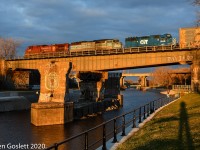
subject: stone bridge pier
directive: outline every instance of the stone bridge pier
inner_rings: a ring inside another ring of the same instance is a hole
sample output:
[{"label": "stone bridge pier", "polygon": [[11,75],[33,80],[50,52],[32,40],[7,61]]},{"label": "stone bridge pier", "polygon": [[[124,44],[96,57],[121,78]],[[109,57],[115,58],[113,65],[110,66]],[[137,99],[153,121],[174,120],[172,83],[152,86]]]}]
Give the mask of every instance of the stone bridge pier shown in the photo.
[{"label": "stone bridge pier", "polygon": [[34,125],[39,126],[43,125],[62,124],[73,120],[73,103],[67,102],[68,98],[68,93],[67,78],[71,69],[72,65],[70,62],[68,66],[66,66],[66,63],[52,61],[50,62],[42,65],[38,68],[40,73],[41,78],[40,79],[40,92],[39,99],[38,103],[33,103],[31,106],[31,121]]},{"label": "stone bridge pier", "polygon": [[95,71],[97,72],[79,72],[78,77],[81,81],[79,85],[80,85],[81,96],[79,100],[80,101],[91,101],[96,102],[103,99],[104,93],[103,94],[105,79],[109,78],[108,77],[108,72],[99,72]]},{"label": "stone bridge pier", "polygon": [[120,87],[123,87],[124,85],[124,80],[125,76],[121,76],[120,79]]},{"label": "stone bridge pier", "polygon": [[140,80],[141,87],[147,87],[147,76],[141,76],[139,80]]}]

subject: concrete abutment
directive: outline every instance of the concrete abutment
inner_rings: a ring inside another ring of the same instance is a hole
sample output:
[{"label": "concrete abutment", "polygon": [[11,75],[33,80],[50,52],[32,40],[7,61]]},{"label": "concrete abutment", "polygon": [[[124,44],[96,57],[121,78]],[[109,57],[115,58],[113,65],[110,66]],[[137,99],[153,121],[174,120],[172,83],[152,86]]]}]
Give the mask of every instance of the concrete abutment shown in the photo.
[{"label": "concrete abutment", "polygon": [[35,125],[36,126],[50,125],[61,124],[65,124],[65,123],[73,121],[73,102],[68,102],[64,103],[58,102],[44,102],[42,103],[33,103],[31,107],[31,123]]},{"label": "concrete abutment", "polygon": [[193,61],[193,63],[191,67],[191,87],[193,92],[198,92],[199,94],[200,90],[200,60],[197,60]]},{"label": "concrete abutment", "polygon": [[69,63],[69,66],[65,66],[64,62],[63,64],[59,62],[51,62],[45,65],[44,65],[39,68],[40,76],[40,94],[38,103],[33,103],[31,106],[31,123],[37,126],[48,125],[59,124],[63,124],[67,122],[69,122],[73,120],[73,103],[67,102],[69,93],[68,90],[67,79],[72,65],[73,64]]}]

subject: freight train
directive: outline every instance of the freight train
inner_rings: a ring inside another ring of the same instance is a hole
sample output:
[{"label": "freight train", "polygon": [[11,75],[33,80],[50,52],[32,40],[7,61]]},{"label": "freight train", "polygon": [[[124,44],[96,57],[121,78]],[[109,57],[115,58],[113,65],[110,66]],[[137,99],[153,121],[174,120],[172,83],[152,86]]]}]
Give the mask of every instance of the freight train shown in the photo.
[{"label": "freight train", "polygon": [[73,55],[82,54],[80,55],[89,54],[102,54],[102,52],[106,54],[110,54],[112,52],[116,53],[117,52],[122,52],[128,51],[133,52],[137,52],[140,50],[151,51],[151,50],[155,51],[160,49],[160,47],[171,50],[173,46],[174,47],[178,45],[181,46],[178,48],[195,47],[200,47],[200,27],[196,27],[192,28],[180,28],[179,31],[179,38],[180,42],[178,43],[177,43],[175,38],[173,38],[171,34],[154,35],[137,37],[129,37],[125,38],[125,46],[123,47],[122,43],[117,39],[105,39],[89,41],[81,41],[77,42],[60,44],[48,45],[40,45],[30,46],[26,49],[24,58],[30,58],[52,56]]}]

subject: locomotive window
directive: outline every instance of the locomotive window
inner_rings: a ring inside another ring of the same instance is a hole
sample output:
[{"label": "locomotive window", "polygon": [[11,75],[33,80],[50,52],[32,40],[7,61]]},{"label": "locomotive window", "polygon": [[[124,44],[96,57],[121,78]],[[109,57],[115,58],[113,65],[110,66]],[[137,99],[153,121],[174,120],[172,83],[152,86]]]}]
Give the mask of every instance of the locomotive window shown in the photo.
[{"label": "locomotive window", "polygon": [[171,37],[171,35],[169,34],[165,35],[168,37]]},{"label": "locomotive window", "polygon": [[113,40],[113,42],[119,42],[119,40]]},{"label": "locomotive window", "polygon": [[145,37],[141,37],[141,39],[148,39],[150,37],[147,36],[143,36]]},{"label": "locomotive window", "polygon": [[159,35],[155,35],[154,37],[155,39],[159,39],[161,37]]},{"label": "locomotive window", "polygon": [[166,42],[166,39],[165,38],[161,38],[160,41],[161,42]]},{"label": "locomotive window", "polygon": [[132,38],[132,41],[137,41],[137,38]]}]

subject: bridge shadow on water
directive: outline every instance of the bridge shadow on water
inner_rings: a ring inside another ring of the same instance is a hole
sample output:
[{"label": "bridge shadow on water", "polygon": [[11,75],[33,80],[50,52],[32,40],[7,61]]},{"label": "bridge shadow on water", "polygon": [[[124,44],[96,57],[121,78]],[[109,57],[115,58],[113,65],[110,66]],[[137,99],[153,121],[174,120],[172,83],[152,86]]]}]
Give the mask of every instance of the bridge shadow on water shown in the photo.
[{"label": "bridge shadow on water", "polygon": [[154,139],[142,146],[140,146],[134,149],[135,150],[146,150],[153,149],[157,150],[159,149],[166,150],[170,149],[179,150],[185,150],[183,149],[191,150],[195,150],[193,143],[192,137],[190,132],[190,128],[188,118],[189,120],[188,115],[185,102],[181,102],[180,105],[180,110],[179,117],[174,117],[164,118],[154,123],[161,123],[173,121],[179,121],[179,127],[177,131],[178,134],[177,139]]}]

